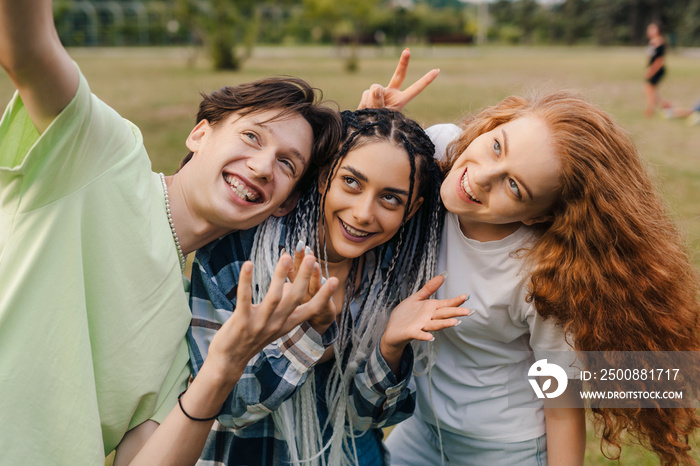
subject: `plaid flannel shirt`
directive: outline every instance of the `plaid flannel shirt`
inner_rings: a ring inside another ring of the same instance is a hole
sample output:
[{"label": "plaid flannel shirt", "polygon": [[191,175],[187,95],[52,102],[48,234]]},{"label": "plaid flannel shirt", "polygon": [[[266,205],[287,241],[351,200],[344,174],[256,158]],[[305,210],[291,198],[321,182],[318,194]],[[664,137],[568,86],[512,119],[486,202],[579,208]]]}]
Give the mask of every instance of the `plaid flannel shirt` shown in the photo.
[{"label": "plaid flannel shirt", "polygon": [[[242,377],[224,404],[221,413],[210,434],[199,464],[206,465],[274,465],[283,463],[287,458],[286,444],[282,441],[269,414],[280,407],[282,403],[293,396],[309,375],[309,371],[337,337],[338,329],[335,323],[321,336],[307,324],[302,324],[287,335],[270,345],[249,361]],[[188,335],[193,375],[197,374],[206,356],[211,339],[235,308],[238,278],[241,265],[250,257],[256,229],[233,233],[211,243],[197,252],[193,269],[190,299],[193,317]],[[412,414],[415,404],[415,388],[410,377],[413,364],[413,355],[409,344],[403,356],[399,378],[392,372],[383,358],[378,346],[359,368],[349,391],[349,411],[353,417],[353,425],[358,432],[372,431],[373,435],[381,438],[380,428],[396,424]],[[323,379],[331,363],[318,365],[316,372],[317,391],[321,400],[325,399],[319,387],[324,386]],[[351,312],[356,315],[358,304],[369,290],[367,277],[363,277],[360,296],[350,304]],[[320,402],[319,415],[325,419],[326,407]],[[284,245],[284,227],[280,245]],[[371,252],[367,260],[374,261]]]}]

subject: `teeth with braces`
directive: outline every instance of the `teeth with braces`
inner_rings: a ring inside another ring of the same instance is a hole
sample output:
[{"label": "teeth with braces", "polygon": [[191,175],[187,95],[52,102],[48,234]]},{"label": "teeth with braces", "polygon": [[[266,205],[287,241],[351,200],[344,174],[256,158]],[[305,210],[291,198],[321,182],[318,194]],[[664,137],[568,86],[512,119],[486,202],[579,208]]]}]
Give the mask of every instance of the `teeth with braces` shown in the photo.
[{"label": "teeth with braces", "polygon": [[476,202],[480,203],[481,201],[475,196],[470,187],[468,182],[467,171],[465,171],[462,181],[461,186],[464,191],[470,198]]},{"label": "teeth with braces", "polygon": [[237,196],[243,200],[246,200],[250,202],[254,202],[260,197],[258,193],[249,191],[243,182],[236,177],[232,175],[226,175],[225,180],[231,187],[233,191]]},{"label": "teeth with braces", "polygon": [[370,233],[359,230],[357,230],[352,227],[344,222],[344,221],[340,220],[342,224],[348,233],[349,233],[353,236],[360,237],[365,237],[369,235],[369,234]]}]

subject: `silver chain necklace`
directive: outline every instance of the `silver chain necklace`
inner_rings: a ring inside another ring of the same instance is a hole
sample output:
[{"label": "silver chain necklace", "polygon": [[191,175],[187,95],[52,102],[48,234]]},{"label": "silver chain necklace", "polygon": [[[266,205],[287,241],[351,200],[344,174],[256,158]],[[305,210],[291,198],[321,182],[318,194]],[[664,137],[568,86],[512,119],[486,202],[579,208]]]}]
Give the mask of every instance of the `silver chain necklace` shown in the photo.
[{"label": "silver chain necklace", "polygon": [[175,243],[178,254],[181,270],[184,272],[187,256],[183,254],[182,248],[173,223],[169,201],[168,192],[164,173],[159,173],[163,189],[165,202],[165,206],[169,224],[173,239]]}]

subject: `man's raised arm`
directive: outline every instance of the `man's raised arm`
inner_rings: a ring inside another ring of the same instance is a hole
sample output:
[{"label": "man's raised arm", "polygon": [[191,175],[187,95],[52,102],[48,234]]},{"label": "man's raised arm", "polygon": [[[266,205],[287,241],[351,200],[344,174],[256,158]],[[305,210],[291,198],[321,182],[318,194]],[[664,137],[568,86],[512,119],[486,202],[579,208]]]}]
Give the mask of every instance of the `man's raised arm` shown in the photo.
[{"label": "man's raised arm", "polygon": [[39,132],[43,132],[57,115],[65,108],[76,92],[79,81],[78,71],[68,54],[61,44],[54,26],[52,2],[48,0],[19,1],[15,0],[0,0],[0,64],[6,71],[18,90],[31,119]]}]

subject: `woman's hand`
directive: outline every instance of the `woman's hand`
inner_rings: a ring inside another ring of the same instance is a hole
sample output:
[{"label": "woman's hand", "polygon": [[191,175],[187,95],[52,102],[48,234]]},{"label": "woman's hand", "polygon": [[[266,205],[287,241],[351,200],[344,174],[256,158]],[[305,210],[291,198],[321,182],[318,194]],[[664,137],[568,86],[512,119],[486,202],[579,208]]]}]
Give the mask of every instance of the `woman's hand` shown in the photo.
[{"label": "woman's hand", "polygon": [[[309,319],[309,323],[319,334],[323,334],[336,319],[338,313],[342,310],[340,306],[335,307],[329,308],[324,312],[320,312]],[[306,257],[314,257],[310,248],[301,241],[298,242],[294,255],[293,267],[288,276],[290,282],[294,283],[302,263]],[[307,291],[301,303],[306,303],[312,299],[325,282],[325,279],[322,277],[320,264],[316,263],[312,272]]]},{"label": "woman's hand", "polygon": [[335,306],[331,298],[338,284],[337,278],[332,277],[325,282],[309,300],[305,301],[316,263],[314,256],[305,257],[301,262],[294,283],[286,285],[288,274],[292,266],[292,259],[286,252],[279,260],[266,296],[260,304],[252,304],[252,280],[253,264],[249,261],[245,262],[241,268],[237,293],[236,309],[231,316],[217,332],[211,343],[205,364],[216,364],[221,373],[236,375],[236,381],[250,359],[269,343],[286,334],[298,325],[315,317],[332,315],[335,319]]},{"label": "woman's hand", "polygon": [[373,84],[369,89],[364,91],[358,109],[371,108],[385,108],[396,111],[400,111],[414,98],[418,95],[436,78],[439,73],[440,69],[433,69],[427,73],[420,79],[403,91],[399,90],[405,79],[408,66],[410,59],[410,49],[405,49],[402,53],[396,69],[387,87],[383,87],[378,84]]},{"label": "woman's hand", "polygon": [[460,321],[456,317],[469,316],[473,312],[466,308],[458,307],[466,301],[467,295],[462,295],[454,298],[439,300],[429,299],[439,288],[444,282],[444,278],[441,274],[430,280],[418,291],[403,301],[392,311],[385,331],[380,341],[380,350],[384,358],[395,373],[398,371],[403,350],[412,340],[430,341],[434,339],[432,332],[457,325]]},{"label": "woman's hand", "polygon": [[[298,273],[304,258],[308,256],[313,257],[313,252],[309,247],[305,245],[303,241],[299,241],[293,256],[293,263],[292,268],[288,275],[289,282],[293,284]],[[314,267],[306,294],[304,298],[303,302],[309,301],[318,291],[324,282],[326,280],[322,278],[320,265],[317,262]]]}]

